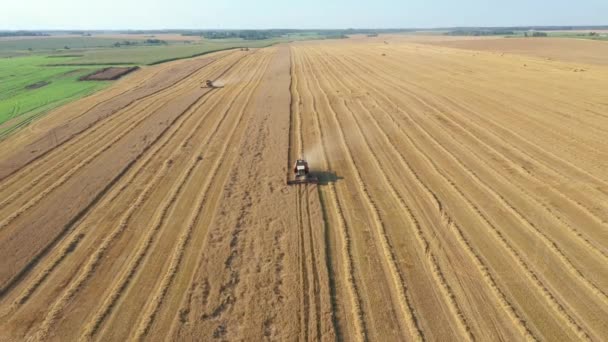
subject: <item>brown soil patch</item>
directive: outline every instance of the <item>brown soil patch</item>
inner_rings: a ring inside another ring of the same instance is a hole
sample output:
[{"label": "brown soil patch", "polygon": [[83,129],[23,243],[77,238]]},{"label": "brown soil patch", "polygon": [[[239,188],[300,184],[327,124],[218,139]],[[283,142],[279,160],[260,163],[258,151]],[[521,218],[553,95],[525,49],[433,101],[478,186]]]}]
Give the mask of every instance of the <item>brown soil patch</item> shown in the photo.
[{"label": "brown soil patch", "polygon": [[42,81],[26,86],[25,88],[29,90],[37,89],[45,86],[51,83],[50,81]]},{"label": "brown soil patch", "polygon": [[70,54],[66,55],[48,55],[47,58],[61,58],[78,57],[82,57],[85,55],[79,54]]},{"label": "brown soil patch", "polygon": [[81,77],[80,80],[85,81],[98,81],[115,80],[120,78],[126,75],[139,69],[139,67],[107,67],[94,72],[88,75]]}]

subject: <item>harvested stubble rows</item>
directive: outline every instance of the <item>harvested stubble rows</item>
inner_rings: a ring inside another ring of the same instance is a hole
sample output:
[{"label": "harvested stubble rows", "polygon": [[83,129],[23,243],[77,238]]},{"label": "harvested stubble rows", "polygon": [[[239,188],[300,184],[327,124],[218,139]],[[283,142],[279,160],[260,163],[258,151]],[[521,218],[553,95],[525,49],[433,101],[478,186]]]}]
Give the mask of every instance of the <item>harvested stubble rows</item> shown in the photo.
[{"label": "harvested stubble rows", "polygon": [[[352,340],[547,340],[574,339],[603,340],[607,339],[608,237],[608,130],[607,67],[585,65],[586,73],[573,73],[571,64],[427,46],[406,42],[387,45],[363,39],[352,42],[299,43],[247,52],[233,51],[146,68],[103,92],[67,106],[2,143],[0,173],[0,340],[31,338],[35,340],[217,339]],[[302,154],[310,161],[322,185],[285,186],[290,163]],[[201,87],[205,79],[219,79],[226,87],[217,90]]]}]

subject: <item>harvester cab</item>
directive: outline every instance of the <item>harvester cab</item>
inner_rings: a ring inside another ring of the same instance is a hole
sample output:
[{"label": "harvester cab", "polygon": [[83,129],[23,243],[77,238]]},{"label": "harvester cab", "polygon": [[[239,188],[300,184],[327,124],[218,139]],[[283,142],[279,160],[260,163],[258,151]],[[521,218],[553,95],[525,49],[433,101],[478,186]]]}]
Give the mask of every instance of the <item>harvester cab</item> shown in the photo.
[{"label": "harvester cab", "polygon": [[303,159],[298,159],[295,163],[293,169],[294,176],[295,178],[291,180],[288,180],[288,185],[302,184],[306,184],[310,183],[313,184],[317,184],[319,180],[315,177],[312,177],[310,174],[309,166],[307,161]]}]

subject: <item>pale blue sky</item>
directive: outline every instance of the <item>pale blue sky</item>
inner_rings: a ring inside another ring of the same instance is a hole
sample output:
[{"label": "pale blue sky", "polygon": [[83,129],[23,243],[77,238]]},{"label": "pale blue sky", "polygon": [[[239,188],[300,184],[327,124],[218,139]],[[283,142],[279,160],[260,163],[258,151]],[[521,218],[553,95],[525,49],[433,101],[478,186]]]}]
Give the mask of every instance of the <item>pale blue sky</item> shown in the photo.
[{"label": "pale blue sky", "polygon": [[174,28],[209,28],[214,29],[243,28],[385,28],[475,26],[562,25],[608,25],[608,0],[588,0],[580,2],[561,0],[548,1],[544,0],[529,1],[519,0],[455,0],[374,0],[370,1],[354,0],[335,0],[280,1],[262,0],[255,1],[235,0],[139,0],[3,0],[0,6],[0,29],[151,29]]}]

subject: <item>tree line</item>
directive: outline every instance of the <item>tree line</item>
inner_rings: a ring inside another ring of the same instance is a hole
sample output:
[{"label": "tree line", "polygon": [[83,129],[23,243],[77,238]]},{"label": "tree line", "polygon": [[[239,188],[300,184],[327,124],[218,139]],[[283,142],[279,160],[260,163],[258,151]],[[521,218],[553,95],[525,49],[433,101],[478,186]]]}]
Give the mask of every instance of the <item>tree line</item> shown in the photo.
[{"label": "tree line", "polygon": [[41,32],[27,31],[0,31],[0,37],[8,37],[29,36],[42,36],[40,37],[46,36],[50,36],[50,34]]}]

